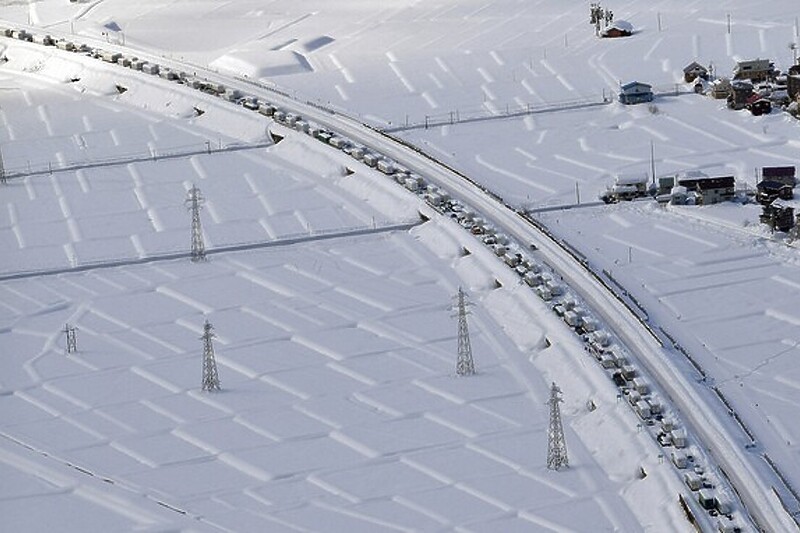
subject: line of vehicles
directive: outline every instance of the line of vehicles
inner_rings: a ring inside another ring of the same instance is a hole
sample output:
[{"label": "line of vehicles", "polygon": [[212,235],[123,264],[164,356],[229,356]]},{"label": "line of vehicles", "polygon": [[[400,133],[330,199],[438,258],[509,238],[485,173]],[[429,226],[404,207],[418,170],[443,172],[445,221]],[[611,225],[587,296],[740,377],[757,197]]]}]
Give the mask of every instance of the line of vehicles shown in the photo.
[{"label": "line of vehicles", "polygon": [[420,198],[441,214],[448,217],[468,231],[519,276],[520,282],[530,287],[581,339],[588,354],[592,355],[619,389],[619,399],[624,398],[661,446],[674,448],[670,460],[678,470],[684,471],[683,479],[687,487],[697,494],[697,503],[713,517],[719,517],[716,528],[723,533],[742,531],[730,500],[714,491],[717,481],[711,472],[707,472],[697,446],[689,446],[686,430],[678,427],[673,417],[668,416],[657,394],[629,361],[626,350],[616,343],[613,335],[602,328],[600,322],[581,302],[577,295],[559,279],[552,269],[530,256],[535,246],[524,247],[496,228],[485,217],[435,184],[427,182],[424,177],[371,148],[305,118],[301,115],[267,100],[201,77],[118,52],[108,51],[62,39],[57,40],[48,35],[36,36],[24,30],[0,29],[0,35],[83,54],[103,61],[162,78],[223,99],[269,118],[285,127],[310,136],[327,145],[380,172]]}]

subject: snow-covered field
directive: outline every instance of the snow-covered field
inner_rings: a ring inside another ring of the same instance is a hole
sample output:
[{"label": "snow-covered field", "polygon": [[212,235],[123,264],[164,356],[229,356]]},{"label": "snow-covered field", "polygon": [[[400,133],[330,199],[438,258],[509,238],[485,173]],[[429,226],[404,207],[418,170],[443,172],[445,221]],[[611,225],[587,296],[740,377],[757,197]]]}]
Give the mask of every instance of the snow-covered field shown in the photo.
[{"label": "snow-covered field", "polygon": [[[0,283],[0,432],[0,505],[13,530],[306,530],[323,531],[444,530],[482,531],[689,530],[676,494],[692,494],[638,420],[570,331],[497,260],[454,223],[436,218],[406,231],[393,226],[417,221],[421,202],[377,173],[296,134],[273,146],[265,131],[269,121],[220,100],[81,57],[0,39],[0,50],[12,60],[0,69],[0,147],[7,172],[116,159],[114,165],[33,175],[2,187]],[[633,78],[672,91],[693,59],[728,74],[737,58],[770,57],[784,70],[792,62],[788,42],[798,42],[797,9],[790,0],[751,6],[739,0],[717,3],[667,1],[606,6],[639,30],[631,39],[596,40],[583,2],[395,2],[381,8],[359,2],[101,2],[73,5],[49,0],[29,5],[0,2],[3,17],[125,45],[281,88],[291,95],[386,128],[570,102],[597,103]],[[800,486],[798,407],[798,250],[770,239],[752,206],[660,208],[639,203],[541,213],[542,222],[618,280],[699,363],[756,435],[755,453],[767,452],[794,486]],[[617,172],[649,171],[651,142],[659,174],[692,168],[733,174],[752,185],[754,167],[800,164],[800,123],[783,114],[753,117],[696,94],[657,97],[655,107],[608,105],[394,133],[478,180],[513,205],[533,207],[592,200]],[[183,199],[194,182],[208,199],[202,214],[208,249],[251,243],[249,251],[213,254],[207,265],[162,256],[189,248],[189,218]],[[555,379],[564,390],[570,469],[556,473],[545,469],[548,386]],[[455,377],[456,332],[450,302],[462,284],[475,302],[470,319],[478,376]],[[203,318],[214,323],[223,392],[212,395],[199,392]],[[78,325],[79,353],[64,356],[63,324]],[[63,511],[92,515],[63,527]],[[100,269],[108,260],[132,263]]]},{"label": "snow-covered field", "polygon": [[[342,156],[319,149],[300,134],[268,147],[125,163],[142,153],[165,153],[200,145],[234,120],[251,121],[237,109],[211,109],[197,119],[173,116],[148,104],[148,85],[130,80],[129,91],[115,101],[94,90],[103,76],[84,66],[81,85],[57,87],[48,76],[49,63],[34,75],[11,71],[1,80],[11,93],[4,106],[6,163],[31,158],[35,168],[49,157],[60,164],[116,158],[109,166],[11,179],[4,214],[2,377],[4,512],[14,530],[45,530],[61,524],[60,509],[78,509],[87,520],[70,523],[70,530],[196,528],[207,530],[444,530],[460,527],[488,531],[547,527],[583,530],[589,522],[607,530],[686,527],[675,497],[682,487],[671,466],[658,461],[659,451],[602,374],[586,374],[582,347],[530,292],[507,280],[509,290],[495,291],[497,260],[485,249],[463,258],[458,240],[474,248],[478,243],[451,221],[430,222],[407,233],[390,228],[418,217],[419,200],[366,166],[346,176]],[[269,245],[262,249],[210,256],[208,265],[162,257],[188,247],[189,214],[182,202],[194,182],[208,200],[202,213],[208,250],[241,243]],[[572,469],[559,475],[545,469],[548,379],[557,379],[568,393],[565,412]],[[470,315],[478,376],[456,378],[452,297],[460,283],[481,303]],[[215,396],[200,392],[202,320],[214,323],[223,391]],[[242,129],[241,137],[220,137],[221,146],[262,141],[266,120]],[[78,326],[78,354],[64,355],[63,326]],[[598,441],[593,432],[605,427],[615,435]],[[44,502],[54,502],[44,514],[30,511]],[[650,473],[644,481],[637,477],[639,467]],[[365,227],[373,236],[351,236]],[[123,265],[151,257],[151,263]]]}]

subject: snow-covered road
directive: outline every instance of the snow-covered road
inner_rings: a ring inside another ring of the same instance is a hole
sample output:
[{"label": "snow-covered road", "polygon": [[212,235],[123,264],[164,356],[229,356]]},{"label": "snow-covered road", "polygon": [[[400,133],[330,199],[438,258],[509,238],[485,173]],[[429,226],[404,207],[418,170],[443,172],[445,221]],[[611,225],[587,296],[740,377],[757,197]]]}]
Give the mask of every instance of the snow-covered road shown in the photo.
[{"label": "snow-covered road", "polygon": [[[746,505],[761,527],[775,531],[793,529],[795,525],[770,488],[776,481],[761,458],[747,453],[743,448],[735,425],[724,418],[726,414],[709,391],[695,383],[670,361],[670,355],[616,296],[601,286],[590,272],[561,247],[496,198],[432,158],[406,146],[396,140],[349,118],[264,90],[270,99],[377,151],[417,172],[427,180],[442,187],[471,207],[522,244],[535,245],[544,260],[560,274],[568,284],[586,300],[624,342],[680,410],[696,434],[710,450],[713,456],[729,477]],[[260,91],[252,84],[207,71],[207,77],[258,95]]]},{"label": "snow-covered road", "polygon": [[[377,150],[416,171],[462,200],[521,243],[535,244],[544,260],[560,274],[568,285],[578,292],[620,337],[692,425],[693,429],[729,477],[740,496],[760,526],[775,531],[790,530],[796,526],[770,487],[780,482],[761,457],[747,452],[744,448],[745,439],[717,400],[682,373],[670,359],[670,355],[648,331],[643,328],[638,319],[616,296],[603,288],[589,271],[562,248],[541,233],[512,210],[496,199],[451,170],[429,158],[365,127],[353,124],[350,119],[333,120],[317,112],[316,120],[327,120],[329,126]],[[316,111],[312,109],[298,109],[307,115]]]},{"label": "snow-covered road", "polygon": [[436,159],[350,117],[298,101],[255,84],[208,71],[206,77],[257,95],[261,95],[345,136],[370,147],[425,177],[475,209],[483,216],[522,244],[534,244],[539,250],[544,260],[598,312],[644,366],[690,423],[693,430],[725,472],[760,527],[775,531],[795,529],[796,525],[784,508],[772,488],[781,482],[762,457],[744,450],[745,436],[710,390],[697,385],[670,360],[670,355],[640,323],[637,317],[613,294],[600,285],[593,275],[563,248],[552,241],[501,201]]},{"label": "snow-covered road", "polygon": [[[746,437],[711,391],[696,384],[671,361],[669,352],[641,325],[638,318],[615,295],[604,288],[589,271],[563,248],[548,238],[501,201],[431,156],[409,147],[389,135],[377,131],[346,116],[327,113],[317,108],[270,92],[271,99],[343,135],[372,148],[423,176],[427,180],[440,186],[475,209],[488,220],[522,244],[533,244],[538,248],[544,260],[597,311],[669,396],[727,475],[760,527],[775,531],[792,529],[797,527],[771,488],[781,482],[763,458],[744,449]],[[253,92],[252,84],[238,82],[241,88]],[[237,86],[237,80],[225,79],[228,84]]]}]

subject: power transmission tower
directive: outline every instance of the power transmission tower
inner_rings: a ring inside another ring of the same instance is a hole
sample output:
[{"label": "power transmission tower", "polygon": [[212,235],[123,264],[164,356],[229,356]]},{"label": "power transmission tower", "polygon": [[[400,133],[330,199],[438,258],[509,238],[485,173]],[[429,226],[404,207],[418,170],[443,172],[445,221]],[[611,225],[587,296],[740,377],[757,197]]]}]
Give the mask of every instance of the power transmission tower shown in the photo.
[{"label": "power transmission tower", "polygon": [[206,320],[204,324],[204,333],[201,338],[204,344],[203,365],[202,390],[211,392],[220,390],[220,385],[217,368],[215,360],[214,351],[212,340],[215,336],[212,330],[212,325]]},{"label": "power transmission tower", "polygon": [[550,405],[550,420],[548,432],[548,445],[547,468],[553,470],[558,470],[564,467],[568,467],[568,461],[567,452],[561,419],[559,404],[564,401],[561,398],[561,389],[553,382],[551,387],[550,398],[547,403]]},{"label": "power transmission tower", "polygon": [[66,354],[75,353],[77,350],[77,344],[76,335],[77,327],[71,326],[67,323],[63,331],[66,336]]},{"label": "power transmission tower", "polygon": [[189,191],[185,203],[191,213],[192,219],[191,256],[191,261],[196,262],[206,261],[205,245],[204,245],[200,217],[200,210],[205,200],[200,191],[194,184]]},{"label": "power transmission tower", "polygon": [[474,363],[472,353],[467,321],[467,314],[469,313],[466,308],[469,304],[466,300],[465,294],[460,286],[458,290],[457,301],[458,333],[458,355],[456,371],[459,376],[467,376],[475,374]]}]

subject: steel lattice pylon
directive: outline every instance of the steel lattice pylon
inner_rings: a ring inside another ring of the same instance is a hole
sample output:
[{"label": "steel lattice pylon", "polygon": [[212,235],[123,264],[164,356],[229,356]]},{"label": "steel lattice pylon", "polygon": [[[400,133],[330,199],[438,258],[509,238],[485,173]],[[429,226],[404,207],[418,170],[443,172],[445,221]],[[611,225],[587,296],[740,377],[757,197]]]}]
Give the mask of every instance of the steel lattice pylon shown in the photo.
[{"label": "steel lattice pylon", "polygon": [[561,398],[561,390],[553,381],[550,392],[550,397],[547,403],[550,407],[550,420],[548,432],[548,446],[547,469],[558,470],[564,467],[568,467],[568,459],[566,446],[561,419],[559,403],[564,402]]},{"label": "steel lattice pylon", "polygon": [[76,334],[77,328],[67,323],[63,331],[66,336],[66,354],[75,353],[77,350],[77,339]]},{"label": "steel lattice pylon", "polygon": [[204,333],[201,338],[204,344],[203,365],[202,391],[220,391],[220,383],[214,353],[212,339],[216,336],[212,331],[212,325],[206,320],[204,324]]},{"label": "steel lattice pylon", "polygon": [[192,262],[200,262],[206,260],[205,246],[203,240],[200,216],[200,210],[204,202],[204,198],[197,187],[194,184],[188,192],[185,203],[191,214],[192,218],[191,255]]},{"label": "steel lattice pylon", "polygon": [[474,362],[472,353],[467,321],[467,316],[468,312],[466,308],[469,304],[466,300],[465,292],[459,287],[457,298],[458,336],[458,355],[456,371],[459,376],[466,376],[475,374]]}]

